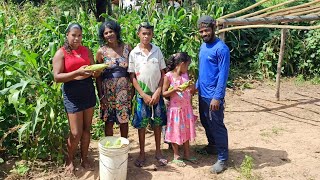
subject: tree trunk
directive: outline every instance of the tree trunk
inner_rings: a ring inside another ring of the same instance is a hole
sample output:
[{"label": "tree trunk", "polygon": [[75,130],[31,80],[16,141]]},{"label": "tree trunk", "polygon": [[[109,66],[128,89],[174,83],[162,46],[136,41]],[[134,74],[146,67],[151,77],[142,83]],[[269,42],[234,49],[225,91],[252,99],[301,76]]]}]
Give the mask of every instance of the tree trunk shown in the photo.
[{"label": "tree trunk", "polygon": [[110,17],[112,14],[112,5],[111,0],[107,0],[108,14]]},{"label": "tree trunk", "polygon": [[107,1],[111,1],[109,0],[96,0],[96,18],[98,22],[103,22],[105,20],[101,15],[101,14],[106,13]]}]

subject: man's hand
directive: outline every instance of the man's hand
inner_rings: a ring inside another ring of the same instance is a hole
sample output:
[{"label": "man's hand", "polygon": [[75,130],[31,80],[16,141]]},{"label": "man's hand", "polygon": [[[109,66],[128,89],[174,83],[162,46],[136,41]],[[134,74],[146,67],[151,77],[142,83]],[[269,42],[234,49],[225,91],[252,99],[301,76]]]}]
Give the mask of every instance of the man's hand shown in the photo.
[{"label": "man's hand", "polygon": [[220,100],[212,99],[210,103],[210,110],[213,111],[219,110],[220,104]]},{"label": "man's hand", "polygon": [[153,94],[149,105],[154,105],[158,103],[160,98],[161,90],[162,89],[157,89],[159,90],[155,90],[157,91]]},{"label": "man's hand", "polygon": [[144,93],[145,94],[141,95],[145,103],[145,104],[150,105],[151,99],[152,99],[151,96]]}]

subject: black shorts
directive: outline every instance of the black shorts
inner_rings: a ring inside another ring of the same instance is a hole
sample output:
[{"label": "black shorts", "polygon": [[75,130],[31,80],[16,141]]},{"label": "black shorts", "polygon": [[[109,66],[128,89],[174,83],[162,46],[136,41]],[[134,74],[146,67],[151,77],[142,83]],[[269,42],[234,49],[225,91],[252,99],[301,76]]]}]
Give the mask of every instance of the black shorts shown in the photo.
[{"label": "black shorts", "polygon": [[85,110],[86,109],[93,107],[96,105],[96,100],[95,89],[94,87],[92,77],[81,80],[76,80],[67,82],[63,84],[62,88],[63,96],[63,100],[66,112],[69,113],[73,113]]}]

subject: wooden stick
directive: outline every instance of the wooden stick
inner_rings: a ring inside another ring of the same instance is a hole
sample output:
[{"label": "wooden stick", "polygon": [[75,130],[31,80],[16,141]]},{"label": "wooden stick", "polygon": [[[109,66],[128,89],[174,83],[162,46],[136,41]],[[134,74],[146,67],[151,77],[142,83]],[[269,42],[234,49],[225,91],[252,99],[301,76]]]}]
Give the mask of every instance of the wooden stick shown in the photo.
[{"label": "wooden stick", "polygon": [[316,4],[320,2],[320,0],[316,0],[308,3],[306,3],[299,5],[291,7],[278,10],[262,14],[258,16],[255,17],[265,17],[275,13],[278,13],[287,11],[295,9],[298,9],[304,7],[310,6],[314,4]]},{"label": "wooden stick", "polygon": [[277,67],[276,84],[276,97],[279,102],[280,98],[280,80],[282,67],[282,63],[285,49],[285,45],[287,29],[285,29],[285,28],[281,30],[281,40],[279,56],[278,61]]},{"label": "wooden stick", "polygon": [[226,18],[231,17],[244,12],[254,8],[264,3],[264,2],[271,1],[269,0],[263,0],[261,1],[256,3],[248,7],[241,10],[237,11],[233,13],[228,14],[219,18],[219,19],[223,19]]},{"label": "wooden stick", "polygon": [[293,15],[302,15],[311,13],[315,13],[320,12],[320,5],[318,8],[307,11],[296,13],[291,14]]},{"label": "wooden stick", "polygon": [[258,14],[262,14],[260,13],[265,12],[271,9],[272,9],[288,4],[293,2],[297,0],[289,0],[289,1],[278,4],[264,9],[260,10],[256,12],[241,16],[238,18],[246,18],[254,16]]},{"label": "wooden stick", "polygon": [[268,24],[284,22],[296,22],[307,21],[320,20],[320,13],[316,14],[315,14],[300,16],[284,16],[272,17],[258,18],[254,17],[248,18],[239,18],[221,19],[217,20],[218,22],[218,24],[224,24],[225,26],[230,25],[245,25],[264,24]]},{"label": "wooden stick", "polygon": [[268,17],[272,16],[270,17],[276,16],[291,15],[293,15],[299,13],[303,12],[301,13],[304,14],[308,14],[308,12],[312,10],[317,9],[320,7],[320,3],[319,5],[316,5],[309,7],[302,8],[298,9],[290,10],[285,12],[277,13],[271,15]]},{"label": "wooden stick", "polygon": [[320,25],[312,26],[301,26],[285,25],[246,25],[244,26],[237,26],[223,29],[216,32],[216,34],[217,34],[229,31],[241,29],[256,28],[271,28],[290,29],[307,30],[320,29]]}]

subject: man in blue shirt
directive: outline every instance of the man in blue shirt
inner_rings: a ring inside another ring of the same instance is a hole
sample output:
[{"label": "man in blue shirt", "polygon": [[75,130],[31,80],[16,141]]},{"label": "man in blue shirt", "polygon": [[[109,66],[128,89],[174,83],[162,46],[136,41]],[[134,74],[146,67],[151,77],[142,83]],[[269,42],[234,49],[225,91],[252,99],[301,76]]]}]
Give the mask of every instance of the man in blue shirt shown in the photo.
[{"label": "man in blue shirt", "polygon": [[224,123],[224,100],[230,64],[230,51],[223,41],[215,37],[215,20],[208,16],[202,16],[198,21],[198,26],[200,35],[204,41],[200,48],[199,57],[199,77],[196,85],[199,93],[199,105],[200,119],[202,124],[205,129],[209,144],[203,149],[209,153],[212,153],[213,149],[217,151],[218,159],[216,163],[212,166],[211,171],[213,173],[219,173],[223,171],[227,168],[226,163],[228,156],[228,133]]}]

